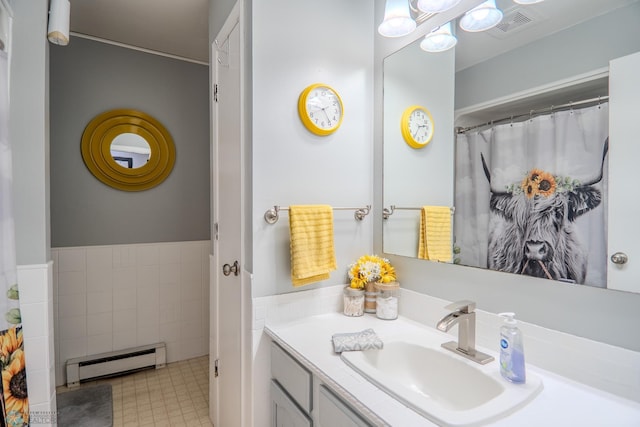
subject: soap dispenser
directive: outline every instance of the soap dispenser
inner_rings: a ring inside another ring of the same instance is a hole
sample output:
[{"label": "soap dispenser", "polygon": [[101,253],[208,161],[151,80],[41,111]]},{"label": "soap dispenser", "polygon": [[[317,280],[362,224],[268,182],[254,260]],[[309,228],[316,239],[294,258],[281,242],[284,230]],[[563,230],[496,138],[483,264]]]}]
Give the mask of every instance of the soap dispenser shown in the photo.
[{"label": "soap dispenser", "polygon": [[515,319],[515,313],[508,312],[498,314],[504,318],[504,323],[500,330],[500,371],[502,376],[509,381],[513,383],[525,383],[526,379],[524,354],[522,334]]}]

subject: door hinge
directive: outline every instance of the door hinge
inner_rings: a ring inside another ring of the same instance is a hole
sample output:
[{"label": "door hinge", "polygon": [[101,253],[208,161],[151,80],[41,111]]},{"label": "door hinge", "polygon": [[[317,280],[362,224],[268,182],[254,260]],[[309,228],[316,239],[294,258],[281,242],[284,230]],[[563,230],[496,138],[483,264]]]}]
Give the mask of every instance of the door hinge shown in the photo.
[{"label": "door hinge", "polygon": [[219,359],[216,359],[214,362],[214,377],[216,377],[216,379],[219,375],[219,367],[218,369],[219,363]]},{"label": "door hinge", "polygon": [[214,84],[214,102],[218,102],[218,84]]},{"label": "door hinge", "polygon": [[217,222],[213,224],[214,228],[214,240],[219,240],[219,227]]}]

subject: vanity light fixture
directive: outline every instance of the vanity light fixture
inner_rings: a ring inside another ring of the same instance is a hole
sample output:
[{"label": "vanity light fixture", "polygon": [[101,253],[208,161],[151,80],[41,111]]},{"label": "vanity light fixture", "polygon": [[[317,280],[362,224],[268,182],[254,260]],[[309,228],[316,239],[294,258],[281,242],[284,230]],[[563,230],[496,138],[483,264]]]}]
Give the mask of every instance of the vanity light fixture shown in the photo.
[{"label": "vanity light fixture", "polygon": [[418,0],[417,4],[417,8],[421,11],[427,13],[438,13],[443,12],[452,8],[456,6],[462,0]]},{"label": "vanity light fixture", "polygon": [[497,25],[502,20],[503,14],[496,6],[495,0],[488,0],[465,13],[460,22],[460,27],[464,30],[470,32],[479,32],[487,30]]},{"label": "vanity light fixture", "polygon": [[421,49],[428,52],[442,52],[453,48],[457,43],[457,39],[452,32],[451,22],[449,22],[439,27],[437,27],[428,34],[425,37],[420,44]]},{"label": "vanity light fixture", "polygon": [[48,29],[47,36],[49,41],[54,44],[64,46],[68,45],[69,41],[70,6],[70,0],[51,0],[51,3],[49,12]]},{"label": "vanity light fixture", "polygon": [[410,14],[409,4],[408,0],[387,0],[385,6],[385,12],[383,22],[378,26],[378,31],[382,36],[389,37],[400,37],[412,33],[416,28],[416,23]]}]

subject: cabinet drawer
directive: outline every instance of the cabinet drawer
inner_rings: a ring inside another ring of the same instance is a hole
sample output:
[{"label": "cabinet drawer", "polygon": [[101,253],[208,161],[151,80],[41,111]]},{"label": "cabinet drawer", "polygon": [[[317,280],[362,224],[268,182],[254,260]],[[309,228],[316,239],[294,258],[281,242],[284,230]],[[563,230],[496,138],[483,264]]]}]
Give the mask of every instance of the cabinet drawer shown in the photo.
[{"label": "cabinet drawer", "polygon": [[312,374],[274,342],[271,342],[271,370],[272,378],[276,379],[301,408],[310,413],[312,406]]},{"label": "cabinet drawer", "polygon": [[289,398],[278,383],[274,380],[271,381],[271,398],[272,404],[271,427],[312,427],[312,422],[308,416],[294,403]]},{"label": "cabinet drawer", "polygon": [[319,389],[318,410],[318,423],[320,427],[368,427],[372,425],[365,421],[352,409],[325,386],[321,385]]}]

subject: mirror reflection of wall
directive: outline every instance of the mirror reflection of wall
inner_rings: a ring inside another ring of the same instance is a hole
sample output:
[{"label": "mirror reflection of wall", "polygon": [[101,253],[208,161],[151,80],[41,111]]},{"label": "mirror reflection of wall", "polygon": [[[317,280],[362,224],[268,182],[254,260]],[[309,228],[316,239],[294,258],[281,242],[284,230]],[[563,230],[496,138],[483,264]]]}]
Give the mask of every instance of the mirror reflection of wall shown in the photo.
[{"label": "mirror reflection of wall", "polygon": [[[561,15],[562,28],[554,31],[539,31],[558,17],[545,15],[553,3],[564,3],[559,8],[570,7],[569,2],[547,2],[521,8],[537,20],[528,28],[521,28],[513,32],[513,36],[498,37],[494,34],[467,34],[459,30],[455,62],[455,96],[455,126],[473,126],[574,101],[608,95],[609,77],[608,65],[610,60],[640,51],[640,3],[636,0],[621,0],[608,2],[581,1],[573,5],[575,13]],[[411,200],[416,206],[442,204],[431,190],[435,187],[449,186],[448,182],[422,179],[427,167],[425,163],[415,166],[411,162],[420,163],[418,157],[431,157],[421,152],[408,152],[412,160],[402,159],[402,153],[407,150],[388,133],[396,127],[395,118],[387,116],[388,98],[395,99],[403,92],[397,89],[400,80],[396,70],[411,68],[416,63],[424,63],[420,55],[444,55],[422,52],[417,41],[384,60],[384,206],[399,205],[398,200],[410,197],[418,198],[427,184],[429,199]],[[419,222],[419,211],[403,212],[403,218],[395,215],[385,221],[383,236],[384,251],[391,254],[417,257],[417,230]],[[420,104],[439,102],[428,92],[419,92],[422,88],[412,83],[408,90],[412,96],[405,101]],[[436,137],[440,143],[454,145],[454,127],[444,130],[436,125]],[[597,157],[602,157],[602,147],[607,135],[605,122],[601,131]],[[505,5],[505,17],[510,16],[510,9],[515,9],[512,2],[499,1],[498,5]],[[586,285],[604,286],[603,278],[585,280]],[[487,180],[479,160],[476,171],[479,176]],[[599,247],[597,256],[607,258],[606,247]],[[454,163],[445,158],[441,169],[451,168]],[[601,205],[599,215],[606,217],[605,205]],[[529,35],[535,35],[535,39],[523,42]],[[479,254],[486,264],[487,255]],[[492,52],[483,58],[482,52]],[[457,200],[455,212],[460,212]],[[591,250],[588,241],[585,250]],[[491,129],[490,125],[479,130]],[[585,107],[599,104],[595,102]],[[517,44],[519,48],[511,50]]]},{"label": "mirror reflection of wall", "polygon": [[[417,208],[425,204],[449,206],[453,205],[453,179],[450,168],[453,159],[450,147],[452,142],[453,116],[454,58],[453,50],[437,55],[424,55],[417,44],[413,44],[385,60],[385,86],[384,107],[385,115],[384,138],[384,159],[385,169],[384,178],[385,206],[393,205],[398,207]],[[413,209],[397,209],[391,218],[384,222],[384,250],[388,253],[416,256],[419,242],[418,237],[419,224],[415,220],[421,212]],[[419,105],[429,110],[433,118],[434,136],[430,143],[419,149],[413,148],[404,141],[401,131],[401,118],[404,111],[412,105]]]},{"label": "mirror reflection of wall", "polygon": [[116,163],[126,168],[138,168],[145,165],[149,161],[151,154],[151,149],[147,141],[142,136],[132,133],[123,133],[116,136],[111,143],[110,152]]}]

